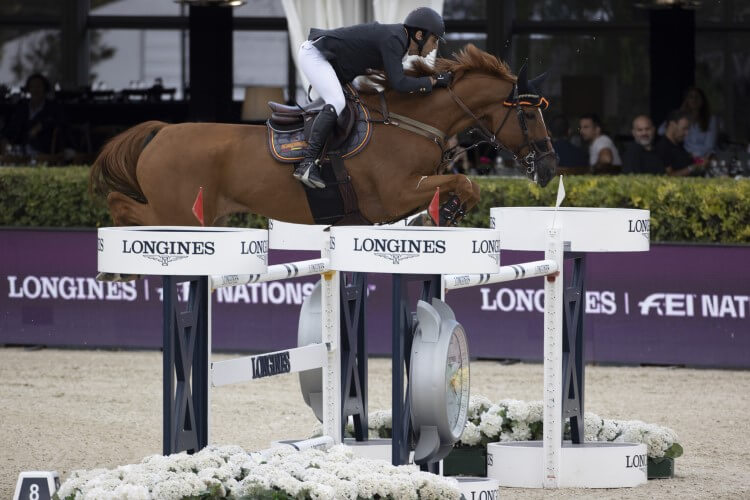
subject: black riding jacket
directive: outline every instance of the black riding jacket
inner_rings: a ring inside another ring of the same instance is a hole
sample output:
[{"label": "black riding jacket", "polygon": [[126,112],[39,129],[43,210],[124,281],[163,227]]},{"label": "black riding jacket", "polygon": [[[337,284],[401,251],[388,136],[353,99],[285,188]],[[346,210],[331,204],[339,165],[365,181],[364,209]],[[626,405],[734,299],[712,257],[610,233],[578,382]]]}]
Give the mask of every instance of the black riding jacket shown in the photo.
[{"label": "black riding jacket", "polygon": [[348,83],[358,76],[367,74],[367,69],[384,70],[391,87],[402,92],[415,92],[428,93],[433,89],[429,77],[411,77],[404,74],[402,60],[407,51],[409,42],[406,30],[402,24],[382,24],[376,23],[363,24],[329,30],[311,29],[308,40],[316,41],[315,46],[331,64],[342,83]]}]

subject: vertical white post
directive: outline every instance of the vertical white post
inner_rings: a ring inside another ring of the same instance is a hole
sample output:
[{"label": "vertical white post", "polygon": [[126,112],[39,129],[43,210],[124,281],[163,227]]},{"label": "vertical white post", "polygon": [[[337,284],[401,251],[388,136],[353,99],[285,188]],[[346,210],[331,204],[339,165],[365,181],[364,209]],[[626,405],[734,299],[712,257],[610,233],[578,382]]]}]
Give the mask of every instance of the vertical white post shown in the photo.
[{"label": "vertical white post", "polygon": [[547,246],[544,257],[558,262],[558,274],[545,277],[544,338],[544,358],[543,363],[544,375],[543,454],[543,488],[558,488],[560,483],[560,469],[562,438],[562,332],[563,310],[563,279],[564,253],[561,228],[548,228]]},{"label": "vertical white post", "polygon": [[[322,339],[327,348],[327,358],[326,365],[322,368],[323,376],[323,434],[332,437],[335,443],[342,443],[341,403],[341,363],[339,346],[341,329],[340,320],[340,274],[336,271],[328,271],[322,275],[321,303]],[[325,257],[330,258],[330,248],[325,248],[321,254]]]},{"label": "vertical white post", "polygon": [[208,380],[206,382],[207,387],[206,398],[206,410],[207,430],[206,441],[207,445],[211,445],[211,402],[212,380],[212,372],[211,368],[212,356],[212,287],[211,278],[208,276],[207,283],[207,288],[205,292],[207,295],[207,345],[205,365],[207,368],[207,376]]}]

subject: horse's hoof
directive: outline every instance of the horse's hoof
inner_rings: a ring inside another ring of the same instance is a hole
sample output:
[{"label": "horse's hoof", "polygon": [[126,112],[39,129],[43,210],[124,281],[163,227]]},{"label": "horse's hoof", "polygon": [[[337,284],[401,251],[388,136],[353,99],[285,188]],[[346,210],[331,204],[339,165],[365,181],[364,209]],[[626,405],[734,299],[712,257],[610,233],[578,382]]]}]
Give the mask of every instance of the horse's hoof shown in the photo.
[{"label": "horse's hoof", "polygon": [[432,218],[431,215],[423,213],[413,218],[407,225],[410,226],[423,226],[432,227],[436,226],[435,222]]},{"label": "horse's hoof", "polygon": [[115,281],[123,282],[127,282],[137,280],[142,278],[142,275],[136,274],[118,274],[119,278]]},{"label": "horse's hoof", "polygon": [[101,272],[96,275],[96,280],[100,281],[117,282],[126,282],[136,280],[141,278],[143,276],[136,274],[129,274],[111,273],[107,273]]}]

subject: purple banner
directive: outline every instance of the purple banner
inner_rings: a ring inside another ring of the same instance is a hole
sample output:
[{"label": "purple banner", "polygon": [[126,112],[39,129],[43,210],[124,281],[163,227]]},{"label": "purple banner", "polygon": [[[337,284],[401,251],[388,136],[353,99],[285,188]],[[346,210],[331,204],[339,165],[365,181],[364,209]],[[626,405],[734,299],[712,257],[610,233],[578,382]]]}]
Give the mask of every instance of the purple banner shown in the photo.
[{"label": "purple banner", "polygon": [[[588,254],[586,261],[585,333],[587,361],[634,364],[666,364],[750,368],[750,247],[665,245],[654,245],[649,253]],[[96,281],[96,236],[94,231],[1,230],[0,243],[0,344],[102,347],[155,348],[161,347],[161,278],[151,276],[131,283],[102,283]],[[534,279],[450,291],[446,299],[468,333],[470,350],[475,357],[542,360],[543,280]],[[218,290],[213,295],[213,349],[263,352],[295,346],[300,304],[317,279],[311,278],[250,285]],[[376,355],[390,354],[391,277],[370,274],[367,306],[368,351]],[[502,252],[502,265],[541,259],[541,252]],[[316,257],[315,252],[271,252],[270,264]]]}]

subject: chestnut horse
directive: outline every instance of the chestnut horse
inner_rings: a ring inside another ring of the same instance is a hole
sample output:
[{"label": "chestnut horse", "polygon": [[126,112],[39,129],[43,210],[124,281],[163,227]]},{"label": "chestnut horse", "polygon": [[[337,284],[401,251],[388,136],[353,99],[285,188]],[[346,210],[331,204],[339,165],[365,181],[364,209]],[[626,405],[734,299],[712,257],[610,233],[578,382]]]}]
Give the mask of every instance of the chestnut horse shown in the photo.
[{"label": "chestnut horse", "polygon": [[[250,212],[285,222],[312,224],[313,219],[302,184],[292,177],[292,168],[273,159],[267,149],[267,130],[265,126],[235,124],[195,123],[167,124],[155,120],[134,126],[114,138],[104,147],[92,168],[90,177],[92,192],[106,196],[109,211],[116,225],[198,225],[191,209],[200,187],[204,187],[203,210],[206,225],[219,225],[229,214]],[[430,71],[452,71],[454,79],[450,89],[436,89],[429,95],[412,95],[385,90],[387,109],[428,125],[449,137],[470,127],[479,128],[484,140],[510,151],[525,164],[528,176],[543,186],[553,177],[557,162],[538,104],[525,98],[531,86],[523,69],[517,80],[504,62],[470,44],[452,59],[439,59]],[[391,123],[375,123],[370,142],[365,151],[345,161],[357,197],[361,214],[373,223],[392,221],[426,208],[439,186],[442,202],[457,196],[461,207],[467,210],[478,204],[480,188],[466,175],[442,175],[437,171],[443,162],[444,146]],[[360,98],[373,113],[380,111],[381,103],[379,96],[361,94]]]}]

